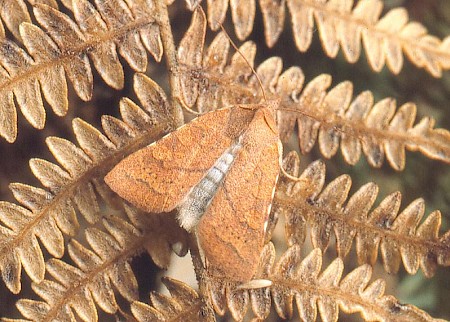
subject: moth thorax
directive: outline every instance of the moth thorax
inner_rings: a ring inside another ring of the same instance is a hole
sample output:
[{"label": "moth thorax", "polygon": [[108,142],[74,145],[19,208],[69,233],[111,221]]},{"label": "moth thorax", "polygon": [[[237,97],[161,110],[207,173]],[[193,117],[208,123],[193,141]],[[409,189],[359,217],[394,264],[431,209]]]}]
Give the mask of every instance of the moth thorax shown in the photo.
[{"label": "moth thorax", "polygon": [[234,143],[222,154],[197,185],[195,185],[187,195],[184,200],[178,208],[178,219],[180,226],[190,232],[198,223],[212,201],[217,191],[234,161],[237,153],[242,146],[239,141]]}]

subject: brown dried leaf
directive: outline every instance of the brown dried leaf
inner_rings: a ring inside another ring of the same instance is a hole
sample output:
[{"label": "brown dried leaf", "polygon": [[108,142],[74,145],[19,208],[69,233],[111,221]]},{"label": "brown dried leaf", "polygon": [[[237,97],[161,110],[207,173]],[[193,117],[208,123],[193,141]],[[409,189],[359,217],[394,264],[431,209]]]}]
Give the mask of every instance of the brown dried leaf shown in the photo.
[{"label": "brown dried leaf", "polygon": [[294,66],[288,69],[281,74],[278,79],[276,93],[283,98],[286,103],[281,105],[280,111],[278,113],[278,125],[281,141],[286,142],[290,137],[294,129],[296,122],[296,113],[294,112],[283,111],[283,107],[298,103],[298,95],[301,91],[303,87],[305,77],[302,70],[298,67]]},{"label": "brown dried leaf", "polygon": [[[203,59],[203,69],[212,73],[223,74],[227,61],[230,45],[229,41],[224,32],[220,32],[214,39],[208,48]],[[220,106],[220,97],[221,87],[215,82],[203,82],[197,102],[197,108],[199,112],[203,113],[208,111],[215,110]]]},{"label": "brown dried leaf", "polygon": [[[347,198],[351,185],[351,181],[350,177],[346,175],[342,175],[327,185],[320,195],[314,202],[314,206],[322,207],[326,207],[329,211],[342,212],[342,206]],[[317,216],[316,220],[311,225],[311,237],[314,248],[319,248],[324,252],[327,248],[329,244],[332,228],[334,226],[334,222],[326,215],[324,215],[317,211],[313,211],[314,213],[309,216]]]},{"label": "brown dried leaf", "polygon": [[[434,120],[426,117],[413,127],[416,111],[414,103],[406,103],[396,110],[396,102],[391,98],[385,98],[374,104],[373,95],[368,91],[363,92],[352,100],[353,84],[346,80],[329,90],[332,81],[330,76],[326,74],[319,75],[305,86],[302,92],[304,77],[300,68],[294,66],[282,73],[282,59],[272,56],[255,68],[267,98],[281,99],[280,108],[278,112],[278,125],[281,137],[285,142],[289,139],[297,122],[300,150],[307,154],[313,147],[318,137],[321,152],[328,159],[336,154],[340,142],[343,156],[348,163],[354,164],[359,160],[362,148],[370,164],[375,167],[381,167],[385,153],[391,166],[398,171],[405,167],[405,149],[419,150],[429,157],[450,163],[450,132],[443,129],[433,129]],[[218,107],[246,103],[260,103],[264,98],[259,82],[248,65],[253,66],[256,49],[254,44],[250,42],[244,43],[231,59],[229,64],[225,65],[229,44],[222,33],[215,38],[201,64],[197,51],[200,42],[193,41],[195,49],[183,45],[183,57],[196,57],[191,67],[186,59],[182,80],[193,89],[184,91],[187,96],[186,103],[193,105],[198,93],[197,108],[200,112]],[[197,25],[202,26],[197,37],[203,40],[204,35],[203,22]],[[189,39],[192,32],[188,32],[185,39]],[[201,75],[202,82],[197,81]],[[331,3],[339,8],[339,4]]]},{"label": "brown dried leaf", "polygon": [[[145,47],[152,55],[157,62],[161,61],[163,53],[163,48],[160,30],[158,25],[155,20],[139,29],[140,38]],[[155,10],[155,6],[154,1],[136,0],[125,0],[133,15],[136,20],[141,20],[145,21],[153,18]]]},{"label": "brown dried leaf", "polygon": [[[168,128],[166,111],[170,108],[163,91],[155,83],[144,76],[136,76],[135,87],[147,113],[129,100],[125,100],[121,110],[125,121],[109,117],[105,118],[104,125],[106,136],[88,124],[78,119],[74,120],[74,131],[81,148],[66,140],[55,137],[49,137],[46,142],[60,165],[39,159],[32,159],[29,164],[34,174],[49,191],[17,183],[10,186],[16,199],[23,206],[7,203],[0,204],[0,238],[1,242],[0,269],[3,279],[10,290],[15,293],[20,292],[20,272],[22,265],[35,283],[42,281],[45,270],[41,248],[36,239],[37,236],[51,255],[61,257],[64,252],[63,234],[74,236],[79,227],[74,205],[90,224],[97,222],[100,214],[96,191],[108,202],[123,211],[123,206],[103,183],[103,175],[120,159],[115,155],[128,153],[155,140],[163,130]],[[171,237],[163,234],[151,242],[144,243],[143,247],[153,256],[157,264],[166,267],[170,258],[170,246],[167,242]],[[116,280],[127,279],[118,272]],[[119,235],[115,230],[115,237],[126,238]],[[180,237],[185,235],[178,233]]]},{"label": "brown dried leaf", "polygon": [[[31,20],[26,4],[23,0],[4,0],[0,9],[0,15],[2,20],[6,25],[8,29],[9,29],[16,39],[21,39],[19,31],[19,27],[21,23],[26,22],[30,22]],[[4,38],[5,33],[3,29],[3,24],[1,28],[2,30],[1,34]]]},{"label": "brown dried leaf", "polygon": [[[35,127],[41,129],[44,127],[45,121],[45,111],[43,105],[42,98],[39,89],[38,79],[32,76],[23,80],[20,85],[13,90],[17,103],[26,119]],[[15,78],[20,76],[25,71],[30,71],[33,67],[34,63],[30,56],[22,49],[14,43],[6,39],[2,39],[0,42],[0,60],[6,71],[2,73],[6,76],[3,84],[8,84]],[[17,134],[7,132],[9,137],[15,136]],[[13,126],[7,126],[11,129],[14,129]],[[6,118],[4,122],[9,122]]]},{"label": "brown dried leaf", "polygon": [[[91,51],[88,52],[97,70],[108,85],[114,88],[119,89],[123,88],[124,82],[124,74],[123,69],[117,55],[116,44],[111,41],[105,41]],[[91,3],[85,0],[73,0],[73,10],[76,21],[87,41],[96,41],[98,34],[107,32],[108,28],[100,14]]]},{"label": "brown dried leaf", "polygon": [[181,90],[185,104],[190,107],[193,106],[197,98],[198,94],[199,79],[192,74],[202,67],[203,50],[206,31],[206,17],[202,9],[200,8],[196,10],[195,9],[189,29],[186,32],[180,43],[177,53],[179,63],[183,66],[189,66],[192,70],[192,72],[181,74],[180,81]]},{"label": "brown dried leaf", "polygon": [[[66,45],[84,43],[85,39],[77,24],[66,15],[50,7],[43,5],[41,5],[34,8],[34,13],[38,22],[51,36],[62,52],[66,53],[69,49]],[[90,65],[87,57],[85,53],[80,53],[67,62],[62,60],[62,65],[73,85],[76,92],[80,98],[86,101],[92,97],[93,81],[93,77]]]},{"label": "brown dried leaf", "polygon": [[[387,272],[396,274],[402,261],[407,273],[414,274],[421,266],[426,276],[432,277],[438,265],[449,266],[450,262],[448,258],[449,232],[439,235],[439,229],[441,224],[439,211],[433,212],[420,224],[424,211],[424,202],[421,198],[413,202],[400,213],[401,194],[397,191],[384,198],[375,209],[371,210],[378,193],[378,187],[373,183],[366,184],[353,194],[344,206],[351,184],[350,178],[344,175],[339,177],[330,183],[323,189],[325,168],[323,164],[316,162],[308,166],[295,183],[287,179],[280,180],[274,202],[274,211],[286,215],[286,238],[289,243],[297,242],[301,244],[304,239],[307,222],[311,228],[311,239],[314,246],[326,249],[331,236],[331,230],[335,231],[338,255],[342,258],[348,254],[354,239],[356,239],[356,248],[359,264],[368,263],[373,265],[378,258],[378,249],[381,248],[382,259]],[[293,160],[291,154],[287,160]]]},{"label": "brown dried leaf", "polygon": [[250,300],[249,295],[247,290],[233,289],[227,289],[226,296],[227,307],[228,307],[235,321],[242,321],[244,317],[248,308],[249,300]]},{"label": "brown dried leaf", "polygon": [[209,24],[211,29],[214,31],[218,30],[223,23],[225,19],[227,10],[228,8],[228,0],[207,0],[207,15]]},{"label": "brown dried leaf", "polygon": [[[317,25],[318,32],[325,53],[330,57],[334,58],[341,47],[345,57],[352,64],[359,59],[361,52],[361,39],[363,44],[369,64],[373,70],[380,71],[386,63],[388,67],[395,75],[399,73],[403,65],[403,52],[416,67],[425,69],[435,77],[441,77],[443,71],[450,69],[450,57],[448,49],[449,37],[442,40],[428,34],[424,26],[414,21],[410,22],[407,12],[404,8],[393,8],[380,18],[383,7],[383,1],[379,0],[357,2],[355,6],[352,0],[337,0],[308,2],[301,0],[288,0],[287,6],[290,13],[292,29],[297,48],[302,52],[308,51],[315,31],[314,20]],[[266,43],[270,48],[275,44],[284,26],[285,5],[286,1],[260,0],[261,11],[263,18]],[[240,40],[244,40],[248,37],[252,30],[255,17],[255,1],[230,0],[231,12],[236,34]],[[224,21],[228,5],[228,0],[213,1],[208,0],[208,19],[212,30],[217,30]]]},{"label": "brown dried leaf", "polygon": [[[367,183],[359,189],[351,196],[346,205],[343,213],[345,217],[352,217],[358,220],[363,221],[367,220],[367,216],[375,201],[378,194],[378,186],[373,183]],[[339,257],[343,258],[348,254],[352,245],[357,229],[349,227],[339,220],[334,226],[335,235],[336,235],[337,250]]]},{"label": "brown dried leaf", "polygon": [[[18,20],[7,22],[19,43],[15,43],[3,37],[0,42],[0,73],[2,80],[0,87],[1,108],[0,125],[0,134],[9,142],[14,142],[17,135],[17,116],[16,107],[20,108],[29,123],[40,129],[44,127],[46,117],[40,90],[45,99],[57,115],[62,116],[67,113],[68,105],[67,97],[68,93],[66,75],[70,79],[77,94],[84,101],[92,98],[93,78],[89,57],[105,82],[116,89],[122,89],[124,82],[123,67],[117,56],[117,49],[134,70],[145,71],[147,63],[147,57],[144,45],[158,62],[161,58],[162,50],[159,27],[154,22],[152,1],[135,2],[128,4],[123,0],[97,1],[97,8],[85,0],[75,0],[70,6],[73,10],[76,22],[68,16],[55,8],[55,1],[30,1],[36,4],[33,9],[38,25],[31,24],[26,8],[21,0],[7,0],[0,12],[1,17],[11,16]],[[27,15],[22,17],[21,12]]]},{"label": "brown dried leaf", "polygon": [[[374,99],[372,93],[369,91],[364,91],[357,96],[350,105],[345,113],[345,117],[351,122],[361,122],[368,114],[373,104]],[[357,163],[360,157],[361,153],[361,142],[356,136],[342,132],[341,147],[342,154],[345,159],[349,164],[353,165]]]},{"label": "brown dried leaf", "polygon": [[[58,116],[62,116],[66,114],[68,109],[68,90],[63,67],[56,63],[55,65],[39,75],[40,86],[46,100]],[[20,31],[23,43],[32,57],[34,58],[35,63],[39,63],[43,64],[55,59],[61,55],[61,51],[53,40],[41,29],[29,23],[24,23],[20,25]],[[43,116],[45,120],[45,114]]]},{"label": "brown dried leaf", "polygon": [[[139,34],[134,32],[130,33],[123,33],[116,41],[120,54],[134,70],[142,72],[146,70],[147,64],[147,58],[145,49],[140,39]],[[110,30],[118,30],[134,19],[132,12],[126,3],[122,0],[100,1],[95,1],[98,10],[104,19]],[[144,8],[146,8],[146,2],[142,2]],[[148,21],[146,25],[153,20]]]},{"label": "brown dried leaf", "polygon": [[182,319],[188,321],[205,321],[209,318],[203,315],[202,312],[203,303],[196,291],[187,285],[179,281],[167,277],[162,280],[163,282],[168,289],[171,295],[171,298],[157,293],[152,293],[151,298],[152,305],[150,305],[136,301],[132,303],[131,308],[133,314],[137,321],[166,321],[169,319]]},{"label": "brown dried leaf", "polygon": [[[300,256],[300,248],[297,244],[287,250],[273,268],[268,270],[269,274],[255,277],[256,278],[262,277],[272,283],[268,286],[266,285],[257,290],[253,289],[247,290],[251,294],[256,291],[260,294],[265,294],[270,291],[278,315],[282,318],[288,318],[292,316],[293,305],[296,305],[301,319],[307,321],[315,321],[319,312],[322,321],[338,321],[339,309],[347,313],[360,312],[363,318],[367,320],[388,321],[442,321],[431,317],[426,313],[411,305],[401,304],[394,296],[384,295],[385,284],[383,280],[379,279],[369,283],[373,269],[368,265],[363,265],[350,272],[341,280],[344,267],[341,259],[335,259],[322,273],[322,253],[319,249],[315,249],[301,261]],[[267,313],[260,313],[261,306],[265,307],[268,300],[255,296],[250,296],[252,308],[259,321],[264,319]],[[246,294],[245,285],[236,285],[231,283],[226,286],[227,294]],[[212,297],[216,295],[214,289],[215,285],[223,283],[222,278],[212,276],[208,281],[208,294]],[[237,309],[236,303],[228,303],[228,308],[235,319],[244,317],[238,313],[245,310],[243,301]],[[273,245],[269,244],[265,248],[261,260],[275,257],[275,251]]]},{"label": "brown dried leaf", "polygon": [[[326,92],[325,92],[331,84],[331,75],[323,74],[314,79],[305,86],[299,101],[299,105],[304,112],[309,114],[313,111],[320,111]],[[314,145],[321,124],[314,119],[306,117],[297,118],[299,130],[299,135],[298,133],[300,148],[303,154],[310,151]]]},{"label": "brown dried leaf", "polygon": [[[306,85],[297,102],[290,100],[282,102],[279,121],[280,132],[283,139],[287,141],[297,120],[299,128],[299,143],[303,154],[310,151],[318,137],[320,150],[325,157],[330,157],[336,154],[340,138],[342,153],[346,161],[351,164],[355,164],[359,159],[362,147],[371,165],[379,168],[383,162],[385,153],[390,164],[395,170],[402,170],[405,165],[405,149],[414,151],[419,150],[428,157],[450,163],[450,131],[443,129],[433,129],[434,123],[433,119],[426,117],[421,120],[413,127],[417,107],[412,103],[406,103],[396,110],[396,105],[394,99],[386,98],[373,105],[373,95],[368,91],[360,93],[351,103],[352,89],[351,82],[342,82],[326,93],[331,81],[328,75],[321,75],[316,78]],[[297,109],[299,113],[283,112],[283,105],[291,109]]]},{"label": "brown dried leaf", "polygon": [[91,125],[84,121],[77,118],[73,120],[73,129],[77,140],[81,147],[89,157],[92,161],[97,162],[111,155],[114,151],[115,147],[107,137],[103,135],[100,131],[96,129]]},{"label": "brown dried leaf", "polygon": [[236,36],[241,40],[245,40],[250,34],[252,32],[254,19],[255,17],[256,5],[255,0],[230,0],[230,5],[232,18],[235,30]]},{"label": "brown dried leaf", "polygon": [[[97,321],[97,306],[106,312],[112,314],[116,312],[119,307],[116,301],[114,288],[130,303],[138,298],[138,287],[136,279],[128,262],[135,253],[144,250],[144,243],[151,243],[159,238],[165,238],[166,243],[172,243],[179,239],[176,235],[176,227],[173,222],[157,225],[148,226],[148,224],[154,224],[155,218],[148,220],[140,214],[140,226],[147,229],[141,230],[124,220],[117,217],[112,217],[102,222],[106,232],[93,228],[87,228],[85,232],[87,241],[92,251],[75,240],[71,241],[68,246],[69,257],[75,262],[76,267],[57,259],[50,259],[47,263],[47,270],[55,281],[45,280],[38,284],[33,284],[33,289],[43,301],[18,300],[18,308],[25,317],[33,321],[50,320],[58,318],[64,320],[68,320],[72,308],[84,321]],[[172,290],[178,286],[169,283],[168,289],[177,296],[185,297],[183,305],[190,307],[198,301],[187,299],[187,297],[197,293],[182,289]],[[162,302],[163,298],[159,298],[161,306],[167,307],[166,303]],[[37,312],[41,307],[46,309]],[[158,229],[158,234],[154,233]],[[171,248],[167,248],[169,253]]]},{"label": "brown dried leaf", "polygon": [[265,40],[268,47],[272,47],[277,41],[284,27],[285,17],[285,4],[286,0],[260,0],[259,2],[261,10],[263,16]]}]

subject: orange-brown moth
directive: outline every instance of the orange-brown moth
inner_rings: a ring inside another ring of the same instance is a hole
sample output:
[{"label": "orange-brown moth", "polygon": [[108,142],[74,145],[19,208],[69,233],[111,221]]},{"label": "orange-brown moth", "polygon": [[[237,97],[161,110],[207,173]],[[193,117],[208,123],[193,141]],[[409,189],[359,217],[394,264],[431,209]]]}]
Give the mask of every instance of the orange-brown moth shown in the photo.
[{"label": "orange-brown moth", "polygon": [[279,101],[269,101],[265,103],[250,105],[239,105],[210,112],[200,116],[159,140],[125,158],[105,178],[106,183],[119,195],[136,206],[148,212],[168,212],[177,208],[180,225],[189,231],[195,232],[208,265],[239,281],[247,281],[251,279],[257,267],[264,240],[266,222],[268,218],[279,172],[282,148],[275,119],[275,112]]}]

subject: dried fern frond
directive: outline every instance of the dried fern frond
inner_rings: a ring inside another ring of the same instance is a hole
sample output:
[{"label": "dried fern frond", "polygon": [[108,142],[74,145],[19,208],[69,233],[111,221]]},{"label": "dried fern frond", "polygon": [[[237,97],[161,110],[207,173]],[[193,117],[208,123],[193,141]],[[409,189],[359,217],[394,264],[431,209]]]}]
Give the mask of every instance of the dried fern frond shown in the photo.
[{"label": "dried fern frond", "polygon": [[[324,74],[317,77],[304,86],[304,74],[299,67],[292,67],[282,72],[282,58],[272,57],[260,64],[256,71],[268,96],[281,99],[278,124],[282,141],[288,141],[297,123],[300,149],[304,153],[309,153],[318,138],[321,153],[328,159],[335,155],[340,145],[345,160],[352,165],[358,162],[362,150],[367,157],[370,165],[374,167],[381,167],[386,157],[392,167],[397,170],[402,170],[405,165],[405,149],[421,152],[430,158],[450,163],[450,132],[444,129],[434,129],[434,119],[425,116],[415,126],[416,108],[414,103],[405,103],[397,109],[395,99],[385,98],[374,104],[373,94],[369,91],[364,91],[353,99],[353,84],[347,80],[329,90],[332,80],[330,75]],[[196,105],[198,111],[203,112],[222,106],[244,103],[259,103],[262,99],[262,93],[257,80],[248,65],[253,66],[257,47],[251,42],[244,43],[239,49],[240,53],[235,53],[227,64],[230,44],[224,33],[218,33],[203,56],[203,50],[206,28],[206,18],[202,10],[198,9],[194,13],[190,26],[183,38],[178,49],[178,55],[183,71],[180,77],[180,81],[184,103],[190,107]]]},{"label": "dried fern frond", "polygon": [[[348,62],[353,63],[357,61],[361,54],[361,39],[367,56],[370,67],[375,71],[380,71],[386,64],[394,74],[398,74],[403,66],[404,54],[415,65],[426,70],[435,77],[442,77],[442,71],[450,69],[450,37],[441,40],[434,36],[428,34],[427,29],[421,24],[417,22],[409,22],[408,12],[402,7],[392,9],[380,18],[384,3],[380,0],[360,0],[355,6],[353,0],[325,0],[321,1],[309,0],[259,0],[263,20],[266,44],[270,47],[274,46],[284,27],[286,4],[289,10],[292,28],[296,45],[299,51],[304,52],[310,47],[315,30],[314,21],[317,26],[324,51],[330,57],[335,58],[340,48]],[[235,32],[239,40],[245,40],[251,33],[255,16],[255,0],[231,0],[230,4]],[[208,0],[208,20],[212,30],[217,30],[225,18],[229,0]]]},{"label": "dried fern frond", "polygon": [[[376,208],[371,210],[378,194],[378,186],[372,182],[363,186],[349,198],[348,194],[351,186],[350,176],[342,175],[325,186],[325,164],[318,160],[309,165],[299,177],[300,181],[295,183],[286,179],[280,181],[274,201],[274,211],[286,216],[286,236],[289,245],[303,243],[306,235],[306,224],[310,225],[311,240],[314,246],[324,250],[329,246],[332,231],[335,231],[337,254],[342,258],[348,254],[355,238],[357,255],[359,264],[368,263],[373,265],[378,258],[378,249],[380,249],[384,267],[388,273],[396,273],[402,261],[407,272],[414,275],[420,266],[427,277],[433,276],[438,265],[443,266],[450,266],[450,230],[440,236],[441,216],[440,211],[434,211],[420,224],[424,214],[425,204],[423,199],[418,199],[409,204],[400,214],[401,193],[395,192],[384,198]],[[292,175],[298,176],[299,161],[296,153],[290,153],[284,161],[284,165]]]},{"label": "dried fern frond", "polygon": [[103,117],[102,122],[106,136],[87,123],[79,119],[73,121],[74,131],[81,148],[67,140],[56,137],[49,137],[46,143],[60,165],[41,159],[30,159],[30,166],[34,174],[48,190],[20,184],[12,184],[11,188],[15,197],[22,206],[6,202],[0,202],[0,269],[3,280],[10,291],[17,294],[20,290],[20,275],[22,266],[34,282],[43,281],[45,270],[43,257],[37,236],[52,256],[61,257],[64,251],[63,234],[73,236],[79,227],[75,207],[89,223],[97,222],[100,214],[95,190],[108,202],[112,197],[112,192],[103,181],[103,177],[122,157],[150,143],[160,136],[162,132],[170,128],[168,101],[162,89],[146,76],[137,73],[135,77],[134,88],[144,110],[127,98],[121,100],[120,109],[123,121],[109,116]]},{"label": "dried fern frond", "polygon": [[[5,33],[2,22],[3,21],[6,26],[16,39],[21,39],[19,29],[19,27],[22,22],[26,22],[30,23],[31,19],[26,3],[22,0],[3,0],[0,9],[0,38],[5,38]],[[40,3],[45,4],[54,8],[58,7],[56,0],[32,0],[31,3],[36,4]]]},{"label": "dried fern frond", "polygon": [[202,308],[204,304],[196,291],[187,285],[181,282],[171,278],[166,277],[162,279],[162,281],[169,291],[171,296],[169,297],[156,292],[153,292],[150,296],[150,300],[151,306],[142,302],[136,301],[132,303],[131,308],[134,317],[140,322],[149,321],[162,321],[173,320],[196,321],[208,321],[208,317],[202,315]]},{"label": "dried fern frond", "polygon": [[[342,154],[346,162],[353,165],[357,163],[362,151],[366,156],[370,165],[374,167],[381,167],[385,157],[395,170],[403,170],[405,166],[405,149],[412,151],[419,151],[429,158],[450,163],[450,132],[445,129],[434,129],[435,120],[430,117],[424,117],[414,125],[416,114],[416,104],[409,102],[397,108],[394,98],[385,98],[374,104],[373,94],[369,91],[364,91],[352,99],[353,89],[352,83],[345,81],[328,90],[331,83],[331,77],[325,73],[310,81],[305,87],[297,99],[293,98],[285,107],[299,110],[300,114],[292,113],[286,113],[279,125],[282,138],[286,140],[291,134],[295,124],[298,123],[300,149],[304,153],[310,152],[317,139],[321,152],[326,158],[330,158],[336,154],[340,144]],[[259,67],[273,69],[272,65],[279,64],[274,61],[267,61]],[[279,80],[289,75],[280,74]],[[280,87],[287,82],[283,79]],[[307,116],[301,115],[303,111]]]},{"label": "dried fern frond", "polygon": [[[304,77],[300,68],[292,67],[281,74],[282,62],[280,58],[272,57],[260,64],[256,70],[268,92],[282,99],[279,123],[280,134],[283,141],[288,140],[297,122],[300,148],[303,153],[307,153],[312,149],[317,139],[322,153],[326,158],[330,158],[336,154],[340,143],[342,153],[346,162],[353,165],[359,160],[362,150],[367,157],[369,164],[374,167],[381,167],[385,157],[393,168],[397,170],[403,170],[405,163],[405,149],[412,151],[419,151],[428,157],[450,163],[450,132],[445,129],[434,129],[434,119],[426,116],[414,125],[416,114],[416,104],[409,102],[397,108],[394,98],[385,98],[374,104],[373,94],[369,91],[362,92],[352,100],[353,92],[353,86],[351,82],[343,81],[328,91],[332,80],[330,75],[324,74],[318,76],[303,86]],[[249,81],[250,84],[257,84],[253,76]],[[290,80],[299,80],[293,85]],[[283,108],[289,110],[284,113]],[[254,92],[258,91],[256,86]]]},{"label": "dried fern frond", "polygon": [[297,244],[289,248],[274,265],[275,253],[274,247],[270,242],[262,252],[260,274],[256,277],[271,281],[272,285],[268,287],[250,289],[224,281],[216,277],[212,277],[207,281],[208,293],[214,308],[218,314],[222,314],[228,309],[236,321],[241,321],[246,315],[249,304],[257,319],[264,320],[269,314],[272,305],[281,319],[289,319],[293,317],[293,306],[297,307],[300,317],[304,321],[316,321],[319,312],[322,321],[337,321],[339,310],[348,313],[359,312],[365,320],[374,321],[442,321],[431,317],[426,313],[411,305],[401,304],[394,296],[384,295],[385,283],[381,278],[369,283],[373,271],[369,265],[360,266],[341,279],[344,267],[342,260],[337,257],[322,273],[322,253],[319,248],[314,250],[301,261],[300,248]]},{"label": "dried fern frond", "polygon": [[[118,58],[117,51],[135,71],[145,71],[147,64],[146,48],[159,62],[162,55],[162,46],[158,27],[152,17],[153,3],[149,1],[135,2],[130,6],[123,0],[106,1],[96,1],[97,9],[88,0],[74,0],[73,5],[73,13],[75,21],[65,14],[47,5],[36,5],[33,10],[35,18],[41,27],[27,22],[20,24],[19,32],[23,47],[8,39],[0,39],[0,78],[0,98],[1,102],[0,134],[9,142],[14,142],[17,134],[17,115],[16,108],[18,106],[29,123],[35,128],[43,129],[46,117],[41,93],[56,114],[60,116],[65,115],[68,108],[66,76],[70,79],[77,94],[82,100],[88,100],[92,97],[93,77],[89,58],[105,82],[112,87],[118,89],[123,88],[124,78],[122,65]],[[13,95],[17,102],[16,106]]]},{"label": "dried fern frond", "polygon": [[86,228],[85,237],[91,249],[85,247],[75,240],[71,241],[67,248],[71,259],[76,263],[76,267],[58,259],[50,259],[45,265],[52,279],[46,279],[39,283],[33,283],[32,287],[36,294],[40,296],[43,300],[20,299],[16,305],[25,318],[31,321],[75,321],[74,311],[84,321],[98,321],[97,307],[110,314],[116,313],[119,307],[114,294],[114,288],[124,298],[130,302],[138,299],[138,284],[134,274],[128,262],[138,253],[146,249],[160,266],[167,267],[169,263],[171,251],[171,245],[183,238],[184,233],[176,223],[175,219],[168,220],[167,215],[159,216],[155,215],[147,216],[141,213],[139,217],[135,215],[134,219],[139,218],[138,226],[133,225],[124,220],[117,217],[111,217],[102,221],[107,232],[94,228]]}]

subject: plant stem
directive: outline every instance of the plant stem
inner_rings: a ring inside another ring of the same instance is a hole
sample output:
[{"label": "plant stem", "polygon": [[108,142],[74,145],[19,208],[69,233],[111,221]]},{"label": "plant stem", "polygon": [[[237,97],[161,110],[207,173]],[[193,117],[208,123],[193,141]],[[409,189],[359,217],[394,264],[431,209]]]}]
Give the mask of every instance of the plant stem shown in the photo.
[{"label": "plant stem", "polygon": [[204,299],[204,304],[202,308],[202,322],[215,321],[214,316],[214,311],[212,305],[210,301],[210,296],[206,284],[205,270],[203,266],[204,264],[202,258],[201,250],[199,248],[198,240],[194,232],[193,234],[190,234],[189,242],[189,246],[194,269],[199,286],[199,293],[200,297]]},{"label": "plant stem", "polygon": [[176,128],[184,124],[184,118],[180,101],[181,93],[180,94],[179,75],[179,68],[177,58],[175,45],[169,19],[167,7],[165,0],[157,0],[155,2],[156,20],[159,25],[167,68],[169,72],[169,80],[171,91],[171,101],[173,121]]}]

